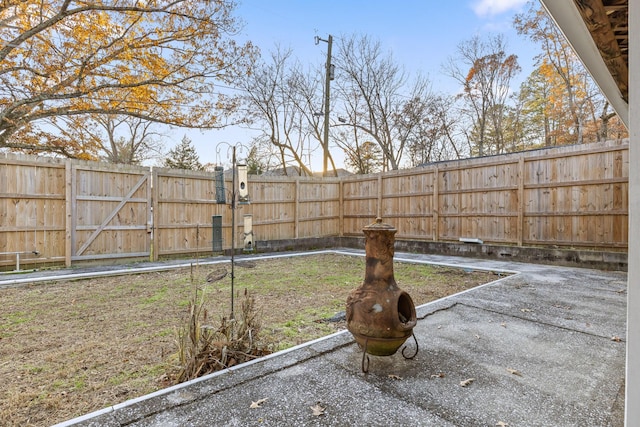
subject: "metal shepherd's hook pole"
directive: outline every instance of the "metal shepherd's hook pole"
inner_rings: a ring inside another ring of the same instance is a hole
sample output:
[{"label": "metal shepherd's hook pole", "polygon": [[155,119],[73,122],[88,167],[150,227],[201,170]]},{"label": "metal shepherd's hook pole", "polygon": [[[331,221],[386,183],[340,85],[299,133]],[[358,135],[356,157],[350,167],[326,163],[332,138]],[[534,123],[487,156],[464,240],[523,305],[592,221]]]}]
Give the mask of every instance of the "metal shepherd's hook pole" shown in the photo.
[{"label": "metal shepherd's hook pole", "polygon": [[235,276],[234,271],[235,238],[235,221],[236,199],[236,174],[237,176],[236,167],[236,147],[233,145],[232,152],[232,198],[231,202],[232,218],[232,222],[231,255],[231,310],[230,319],[234,319],[234,280]]},{"label": "metal shepherd's hook pole", "polygon": [[230,320],[235,319],[235,260],[236,238],[236,211],[238,205],[249,204],[249,200],[247,186],[247,175],[246,164],[238,165],[237,156],[237,146],[243,147],[240,143],[233,145],[226,142],[221,142],[217,145],[223,144],[227,145],[232,151],[232,187],[230,192],[231,196],[230,206],[231,212],[231,273],[231,305]]}]

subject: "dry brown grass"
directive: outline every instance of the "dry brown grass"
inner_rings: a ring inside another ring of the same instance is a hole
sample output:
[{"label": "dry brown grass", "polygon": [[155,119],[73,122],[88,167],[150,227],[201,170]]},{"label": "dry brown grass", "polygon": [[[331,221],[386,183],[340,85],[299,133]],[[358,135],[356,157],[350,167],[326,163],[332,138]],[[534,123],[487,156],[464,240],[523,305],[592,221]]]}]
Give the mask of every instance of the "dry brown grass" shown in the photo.
[{"label": "dry brown grass", "polygon": [[[17,288],[0,289],[0,376],[2,383],[0,394],[0,426],[49,425],[155,391],[168,385],[168,373],[174,370],[177,331],[188,317],[193,289],[190,270],[186,269],[124,276],[28,285]],[[345,325],[321,321],[343,310],[347,294],[362,282],[364,275],[364,258],[330,254],[290,258],[271,259],[236,267],[235,289],[242,293],[246,287],[254,297],[262,328],[262,343],[280,343],[270,349],[275,351],[329,334]],[[496,279],[492,273],[468,273],[454,269],[395,263],[395,277],[400,287],[409,292],[417,305]],[[221,266],[199,266],[194,269],[193,280],[205,293],[205,305],[210,317],[219,319],[230,314],[230,276],[208,284],[205,278]],[[240,309],[241,298],[236,298],[236,310]]]}]

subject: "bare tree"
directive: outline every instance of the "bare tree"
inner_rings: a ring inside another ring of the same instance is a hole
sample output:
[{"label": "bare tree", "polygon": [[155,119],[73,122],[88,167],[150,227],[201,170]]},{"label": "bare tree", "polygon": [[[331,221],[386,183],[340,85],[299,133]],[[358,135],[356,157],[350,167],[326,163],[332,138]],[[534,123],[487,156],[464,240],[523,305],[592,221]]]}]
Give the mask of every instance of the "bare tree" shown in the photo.
[{"label": "bare tree", "polygon": [[154,130],[154,123],[149,121],[133,117],[125,116],[97,116],[96,121],[104,128],[106,135],[106,143],[103,138],[100,145],[102,156],[108,161],[113,163],[136,164],[140,164],[146,160],[156,159],[161,156],[164,145],[161,140],[162,136],[160,133]]},{"label": "bare tree", "polygon": [[405,148],[420,120],[413,109],[432,98],[429,80],[419,75],[412,83],[403,68],[396,63],[390,53],[384,54],[380,43],[365,36],[346,36],[338,39],[337,53],[335,57],[335,64],[337,69],[336,84],[345,117],[345,123],[341,125],[354,127],[367,134],[378,144],[382,152],[384,168],[395,169],[400,167]]},{"label": "bare tree", "polygon": [[[90,118],[65,117],[50,123],[58,128],[58,132],[61,138],[77,142],[79,147],[91,147],[92,154],[103,160],[113,163],[130,164],[140,164],[147,160],[161,158],[164,146],[162,139],[163,135],[155,130],[156,124],[147,120],[128,116],[96,115]],[[61,121],[62,125],[58,126]]]},{"label": "bare tree", "polygon": [[270,55],[269,62],[259,63],[249,77],[238,83],[246,92],[245,99],[252,123],[262,127],[263,133],[258,138],[258,142],[268,141],[277,151],[280,163],[286,174],[287,166],[294,165],[302,174],[311,175],[310,160],[311,153],[321,146],[322,136],[319,112],[321,107],[321,78],[317,71],[304,72],[301,65],[292,56],[292,51],[278,48]]},{"label": "bare tree", "polygon": [[[309,148],[309,156],[311,155],[312,147],[322,147],[324,143],[324,123],[321,123],[318,108],[320,100],[319,99],[318,83],[321,79],[319,70],[312,70],[311,72],[303,73],[301,67],[297,67],[291,70],[291,76],[289,80],[288,92],[290,96],[290,102],[296,107],[301,120],[300,125]],[[329,150],[327,159],[331,166],[334,175],[338,176],[333,158]],[[327,123],[328,127],[332,124]]]},{"label": "bare tree", "polygon": [[[345,165],[350,169],[357,174],[367,174],[381,172],[383,165],[383,157],[382,152],[378,144],[371,141],[369,135],[361,130],[355,125],[347,126],[334,126],[331,133],[334,141],[343,151],[345,155]],[[346,123],[346,119],[340,116],[337,120],[341,123]]]},{"label": "bare tree", "polygon": [[464,110],[470,115],[473,125],[470,137],[476,147],[478,155],[501,153],[504,149],[503,121],[506,114],[506,106],[512,79],[521,69],[517,62],[517,55],[506,55],[506,43],[502,35],[488,37],[486,41],[477,36],[458,45],[456,57],[450,57],[444,68],[445,73],[460,83],[462,90],[460,97],[466,106]]},{"label": "bare tree", "polygon": [[441,95],[433,97],[429,102],[422,102],[414,106],[412,119],[416,124],[413,128],[408,141],[410,164],[416,166],[430,162],[461,158],[468,151],[461,148],[458,126],[461,124],[453,110],[454,97]]}]

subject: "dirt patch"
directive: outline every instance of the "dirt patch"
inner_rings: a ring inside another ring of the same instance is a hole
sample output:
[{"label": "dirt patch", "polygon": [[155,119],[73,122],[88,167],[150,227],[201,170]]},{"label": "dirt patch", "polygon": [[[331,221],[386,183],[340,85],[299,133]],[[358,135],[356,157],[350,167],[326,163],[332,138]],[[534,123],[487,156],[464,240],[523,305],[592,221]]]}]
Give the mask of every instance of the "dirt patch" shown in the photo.
[{"label": "dirt patch", "polygon": [[[0,290],[0,376],[3,384],[0,393],[0,426],[46,426],[167,387],[167,374],[176,348],[176,331],[185,320],[195,283],[204,291],[209,316],[219,319],[230,314],[231,282],[220,264],[170,271],[31,285]],[[239,296],[246,289],[254,296],[262,326],[261,335],[263,343],[279,343],[270,347],[276,351],[323,336],[345,327],[344,322],[325,321],[343,310],[348,293],[363,282],[365,258],[333,254],[298,257],[269,259],[236,265],[234,287]],[[497,279],[496,274],[396,262],[394,267],[397,284],[412,296],[415,306]],[[236,297],[234,306],[239,309],[240,297]]]}]

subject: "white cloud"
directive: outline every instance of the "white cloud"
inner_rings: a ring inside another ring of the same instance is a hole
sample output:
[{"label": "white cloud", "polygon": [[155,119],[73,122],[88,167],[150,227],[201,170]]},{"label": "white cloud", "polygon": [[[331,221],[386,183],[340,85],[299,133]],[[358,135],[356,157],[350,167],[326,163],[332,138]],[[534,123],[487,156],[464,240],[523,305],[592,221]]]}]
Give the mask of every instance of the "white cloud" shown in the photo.
[{"label": "white cloud", "polygon": [[517,9],[519,8],[527,2],[527,0],[475,0],[471,6],[475,13],[480,17],[492,16],[501,14],[510,10]]}]

